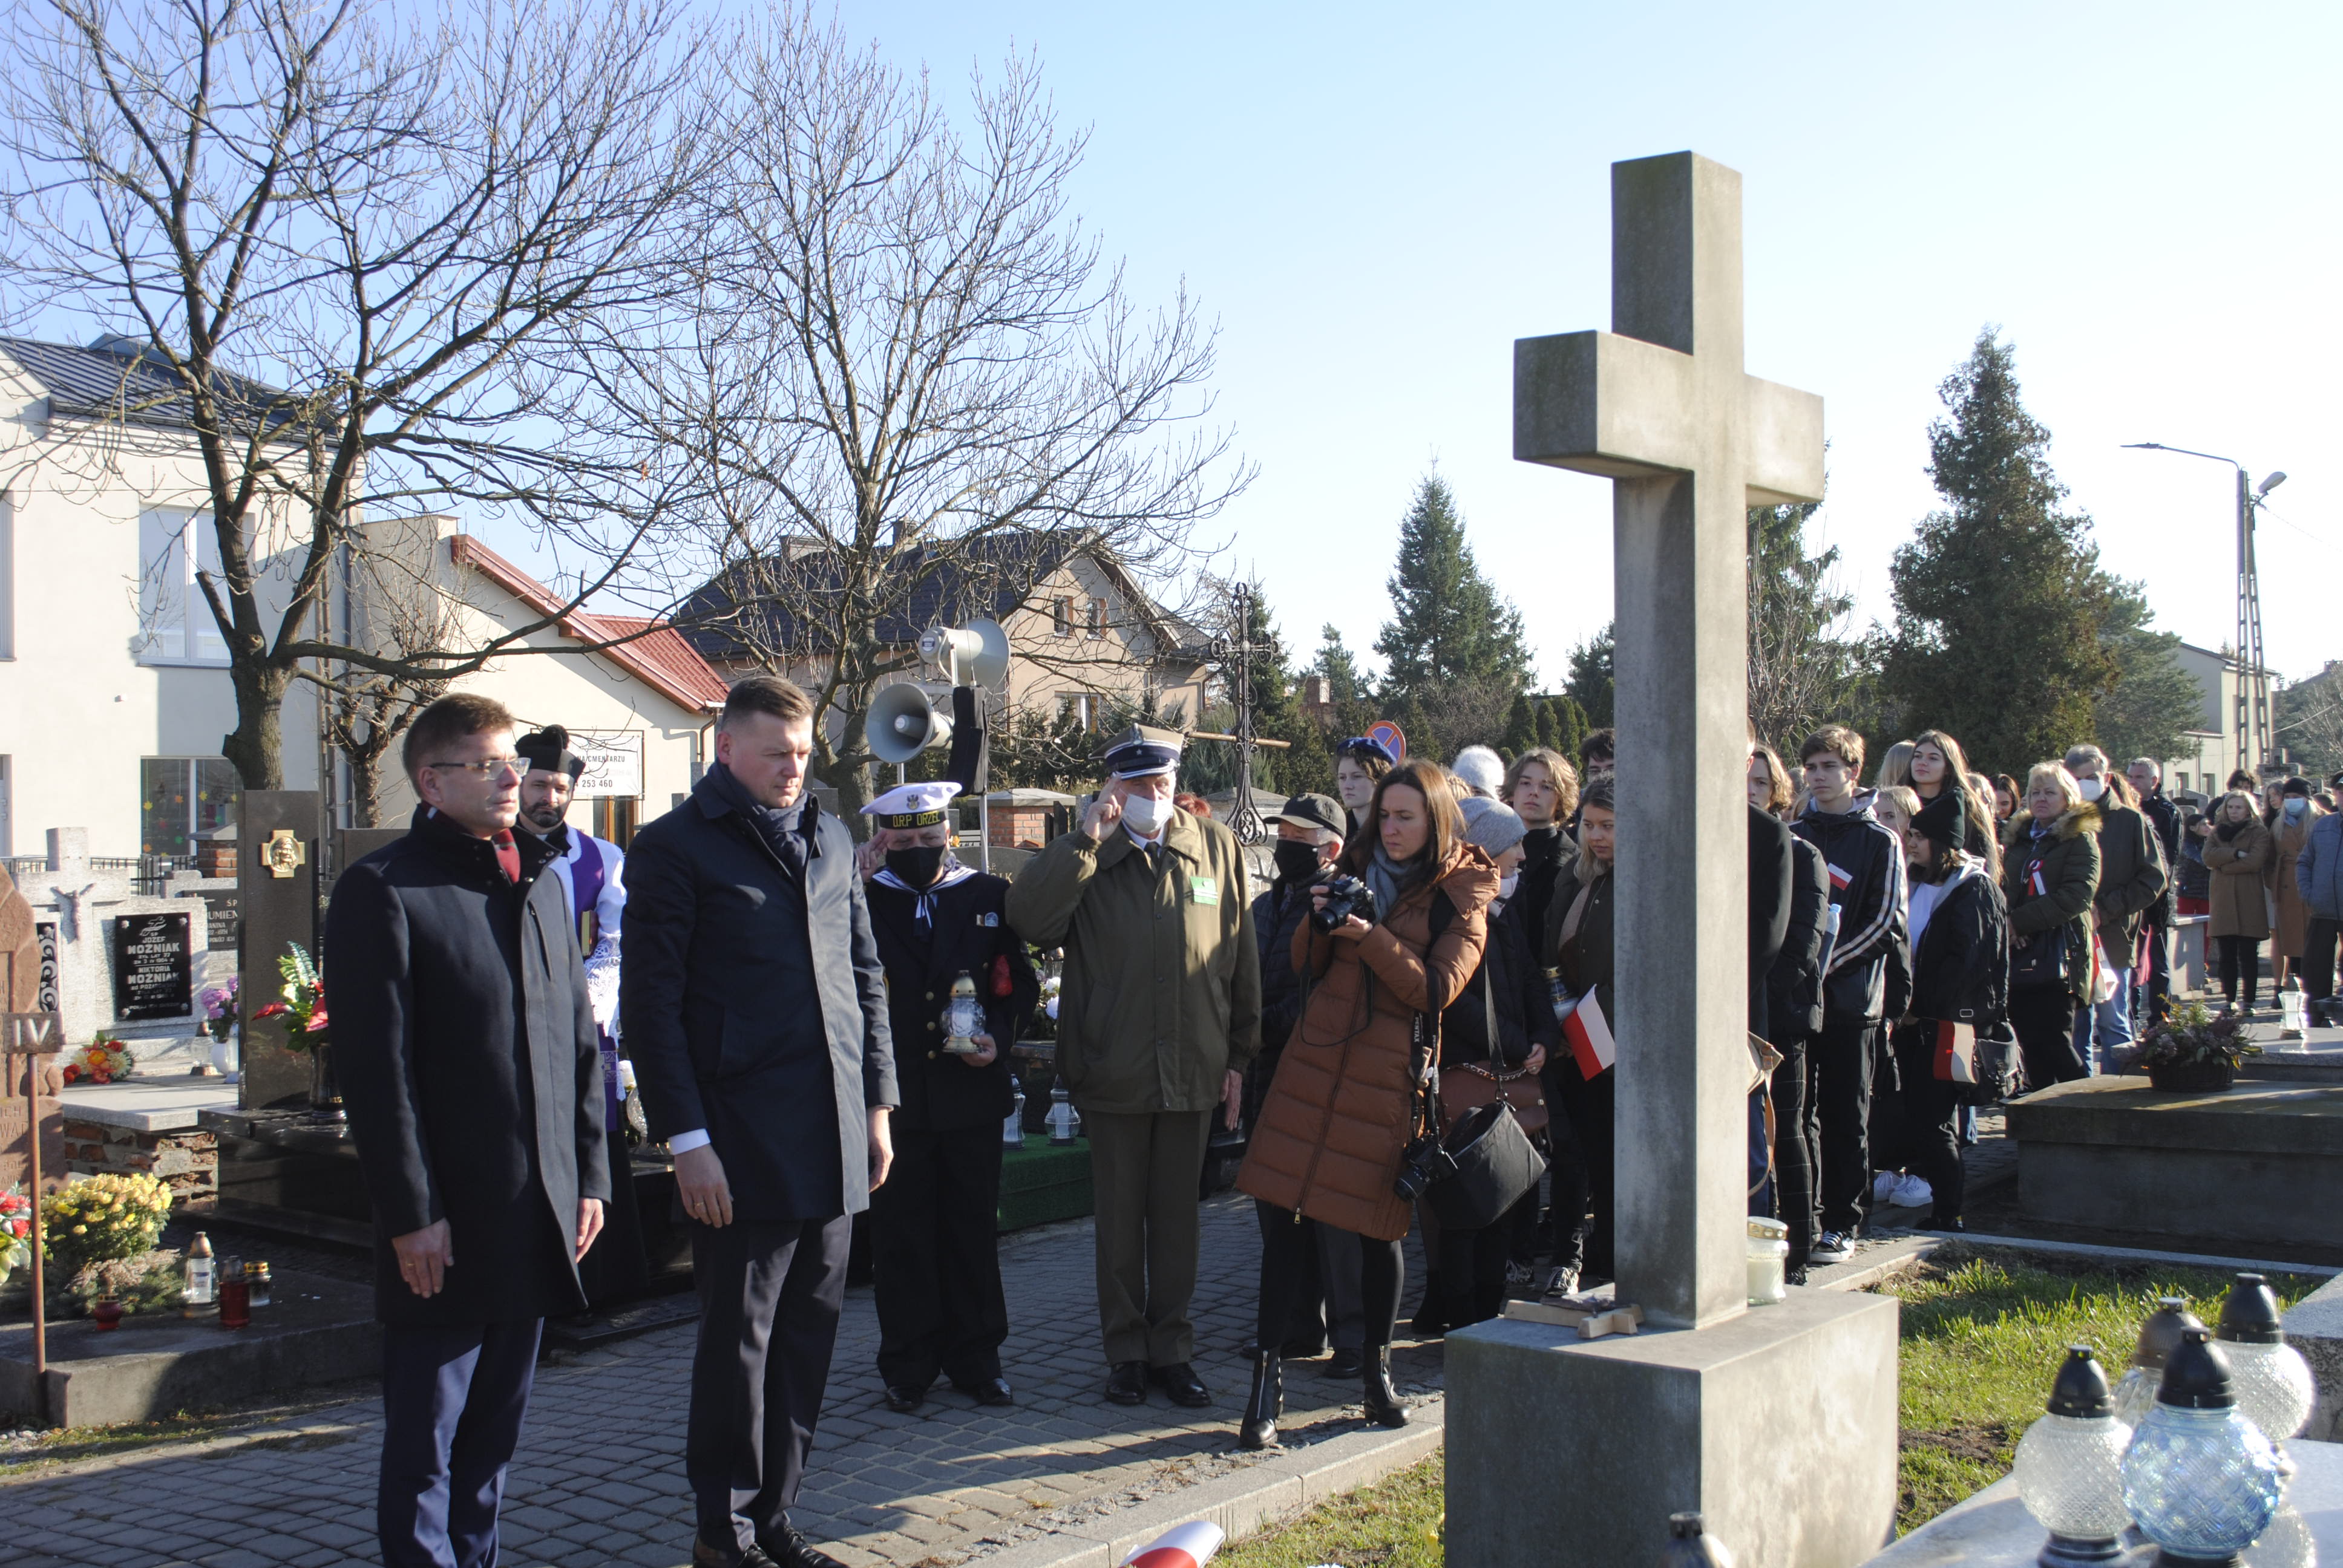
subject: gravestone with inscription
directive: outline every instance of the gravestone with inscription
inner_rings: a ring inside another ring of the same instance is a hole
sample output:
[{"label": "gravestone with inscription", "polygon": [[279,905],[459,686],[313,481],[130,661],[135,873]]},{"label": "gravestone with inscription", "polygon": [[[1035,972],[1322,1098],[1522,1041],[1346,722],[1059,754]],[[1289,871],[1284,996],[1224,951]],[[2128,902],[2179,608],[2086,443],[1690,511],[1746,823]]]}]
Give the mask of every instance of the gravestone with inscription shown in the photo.
[{"label": "gravestone with inscription", "polygon": [[146,1022],[164,1019],[181,1020],[192,1013],[194,1002],[191,918],[185,910],[176,911],[115,917],[111,922],[113,936],[113,991],[116,1018],[127,1022]]},{"label": "gravestone with inscription", "polygon": [[[56,1056],[0,1054],[0,1191],[25,1181],[29,1165],[26,1130],[37,1119],[41,1138],[40,1162],[45,1188],[60,1184],[65,1169]],[[54,1006],[44,1006],[41,950],[31,905],[14,882],[6,866],[0,863],[0,1030],[40,1029],[45,1026],[38,1015],[54,1013]]]},{"label": "gravestone with inscription", "polygon": [[1824,452],[1821,400],[1744,372],[1740,176],[1730,169],[1686,152],[1612,166],[1613,329],[1516,342],[1514,457],[1613,480],[1618,740],[1616,1135],[1618,1297],[1649,1314],[1644,1333],[1581,1342],[1574,1330],[1502,1319],[1447,1337],[1447,1559],[1452,1568],[1651,1562],[1662,1555],[1671,1513],[1695,1510],[1745,1568],[1846,1568],[1873,1555],[1892,1534],[1896,1498],[1896,1304],[1892,1298],[1798,1288],[1779,1306],[1746,1307],[1746,937],[1736,913],[1746,909],[1745,508],[1821,498]]},{"label": "gravestone with inscription", "polygon": [[127,1045],[141,1073],[181,1071],[205,1055],[195,991],[209,957],[206,925],[185,900],[143,893],[131,869],[95,863],[88,854],[85,829],[49,829],[46,863],[21,874],[18,889],[29,905],[39,966],[38,1001],[58,1014],[67,1047],[77,1050],[104,1031]]}]

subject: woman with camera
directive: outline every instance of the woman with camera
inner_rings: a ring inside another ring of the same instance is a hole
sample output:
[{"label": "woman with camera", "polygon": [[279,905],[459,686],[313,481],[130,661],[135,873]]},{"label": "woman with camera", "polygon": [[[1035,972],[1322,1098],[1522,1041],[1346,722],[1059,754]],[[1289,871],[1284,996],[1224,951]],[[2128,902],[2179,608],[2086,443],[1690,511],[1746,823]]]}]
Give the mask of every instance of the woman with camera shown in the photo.
[{"label": "woman with camera", "polygon": [[1264,1207],[1255,1375],[1239,1440],[1249,1449],[1271,1445],[1282,1408],[1282,1370],[1277,1351],[1302,1271],[1305,1218],[1361,1235],[1365,1338],[1364,1404],[1368,1420],[1394,1428],[1407,1420],[1390,1382],[1388,1350],[1402,1290],[1402,1241],[1410,1229],[1410,1204],[1395,1189],[1408,1147],[1424,1129],[1424,1081],[1436,1065],[1437,1016],[1480,966],[1499,874],[1487,854],[1467,843],[1454,793],[1438,767],[1414,759],[1397,766],[1378,783],[1364,817],[1370,829],[1351,840],[1333,876],[1312,890],[1315,910],[1294,935],[1293,960],[1307,998],[1262,1106],[1237,1184]]}]

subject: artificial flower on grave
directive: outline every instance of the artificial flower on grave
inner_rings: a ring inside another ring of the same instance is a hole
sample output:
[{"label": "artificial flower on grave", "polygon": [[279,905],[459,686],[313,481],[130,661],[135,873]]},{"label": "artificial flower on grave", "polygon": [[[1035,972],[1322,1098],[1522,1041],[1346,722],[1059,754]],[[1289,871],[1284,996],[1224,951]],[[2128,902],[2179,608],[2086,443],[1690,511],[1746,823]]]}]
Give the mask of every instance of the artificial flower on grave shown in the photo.
[{"label": "artificial flower on grave", "polygon": [[2216,1016],[2203,1001],[2176,1003],[2167,1018],[2151,1026],[2127,1060],[2118,1060],[2118,1071],[2144,1071],[2151,1068],[2192,1066],[2224,1061],[2234,1070],[2247,1055],[2261,1054],[2261,1047],[2252,1042],[2242,1020],[2233,1015]]},{"label": "artificial flower on grave", "polygon": [[281,1001],[268,1004],[254,1013],[255,1021],[280,1017],[287,1019],[286,1048],[297,1051],[307,1051],[328,1046],[328,1016],[321,972],[300,944],[290,942],[277,962],[284,982],[280,990]]},{"label": "artificial flower on grave", "polygon": [[17,1268],[25,1266],[30,1262],[32,1228],[35,1221],[34,1205],[18,1184],[0,1193],[0,1280],[4,1280]]},{"label": "artificial flower on grave", "polygon": [[152,1250],[168,1218],[173,1197],[165,1183],[149,1174],[103,1173],[75,1181],[45,1197],[41,1203],[44,1245],[62,1275],[69,1275],[87,1264],[134,1257]]},{"label": "artificial flower on grave", "polygon": [[100,1031],[89,1044],[82,1048],[65,1069],[63,1075],[66,1082],[85,1081],[104,1085],[127,1074],[134,1061],[131,1054],[121,1043],[105,1031]]},{"label": "artificial flower on grave", "polygon": [[224,986],[206,988],[199,999],[205,1008],[205,1029],[216,1042],[225,1043],[230,1037],[236,1021],[240,988],[239,977],[230,976]]}]

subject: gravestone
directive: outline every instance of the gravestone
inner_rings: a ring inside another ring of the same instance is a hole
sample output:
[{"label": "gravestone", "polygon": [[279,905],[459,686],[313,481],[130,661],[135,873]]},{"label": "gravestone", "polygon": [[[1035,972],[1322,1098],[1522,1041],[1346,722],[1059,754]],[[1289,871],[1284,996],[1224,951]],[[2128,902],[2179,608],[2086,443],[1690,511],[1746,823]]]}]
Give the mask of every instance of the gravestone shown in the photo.
[{"label": "gravestone", "polygon": [[[57,1057],[0,1053],[0,1191],[25,1182],[29,1172],[27,1127],[37,1121],[41,1141],[39,1162],[46,1189],[61,1184],[65,1171]],[[12,1020],[3,1027],[16,1029],[15,1018],[55,1012],[53,1002],[43,1003],[44,990],[54,991],[54,978],[44,988],[42,950],[30,902],[15,886],[5,863],[0,861],[0,1015]]]},{"label": "gravestone", "polygon": [[316,958],[318,952],[317,866],[321,799],[316,791],[246,791],[241,800],[237,863],[243,939],[239,964],[243,1053],[238,1103],[245,1110],[307,1106],[312,1070],[307,1053],[286,1050],[281,1020],[253,1021],[254,1012],[277,1000],[283,983],[277,962],[291,942]]},{"label": "gravestone", "polygon": [[30,907],[40,970],[37,984],[41,1009],[58,1013],[67,1048],[76,1050],[105,1030],[127,1045],[141,1073],[177,1071],[202,1057],[201,1020],[193,992],[208,957],[206,925],[182,900],[143,894],[130,870],[91,861],[85,829],[49,829],[49,853],[43,867],[23,872],[17,887]]},{"label": "gravestone", "polygon": [[139,1022],[188,1017],[194,1009],[193,939],[188,912],[180,911],[116,917],[111,922],[114,945],[112,983],[116,1016],[123,1020]]},{"label": "gravestone", "polygon": [[1821,497],[1823,462],[1821,400],[1744,373],[1739,175],[1688,153],[1613,165],[1613,330],[1522,340],[1515,345],[1515,458],[1613,478],[1618,740],[1616,1209],[1619,1299],[1644,1307],[1652,1332],[1582,1342],[1566,1328],[1502,1320],[1448,1336],[1448,1559],[1454,1568],[1651,1561],[1665,1547],[1670,1513],[1702,1510],[1711,1532],[1751,1568],[1842,1568],[1870,1557],[1893,1533],[1896,1457],[1896,1305],[1891,1298],[1799,1289],[1786,1303],[1753,1312],[1745,1304],[1746,1126],[1745,508]]}]

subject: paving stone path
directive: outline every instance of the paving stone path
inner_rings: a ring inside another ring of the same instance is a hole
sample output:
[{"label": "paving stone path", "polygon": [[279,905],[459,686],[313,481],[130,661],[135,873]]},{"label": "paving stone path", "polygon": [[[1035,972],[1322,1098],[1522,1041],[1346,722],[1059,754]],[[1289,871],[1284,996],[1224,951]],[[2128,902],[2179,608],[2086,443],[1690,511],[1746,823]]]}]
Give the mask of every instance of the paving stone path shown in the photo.
[{"label": "paving stone path", "polygon": [[[1258,1461],[1232,1448],[1248,1373],[1236,1351],[1250,1336],[1259,1243],[1249,1201],[1222,1194],[1204,1205],[1197,1367],[1217,1396],[1212,1410],[1179,1411],[1156,1393],[1145,1408],[1118,1408],[1101,1402],[1090,1225],[1078,1221],[1003,1239],[1003,1263],[1013,1329],[1003,1359],[1020,1403],[994,1412],[941,1387],[920,1412],[900,1416],[884,1409],[873,1364],[878,1331],[870,1291],[850,1292],[808,1491],[792,1517],[853,1568],[944,1568]],[[221,1439],[85,1462],[0,1488],[0,1559],[25,1568],[255,1568],[378,1562],[371,1527],[381,1405],[362,1398]],[[614,1563],[671,1568],[689,1563],[692,1524],[680,1452],[693,1330],[686,1324],[543,1364],[504,1508],[504,1563],[578,1568]],[[1359,1429],[1356,1382],[1329,1382],[1306,1363],[1288,1370],[1287,1446]],[[1406,1392],[1437,1397],[1438,1344],[1400,1347],[1394,1372]],[[1421,1283],[1421,1259],[1411,1258],[1411,1302]]]}]

